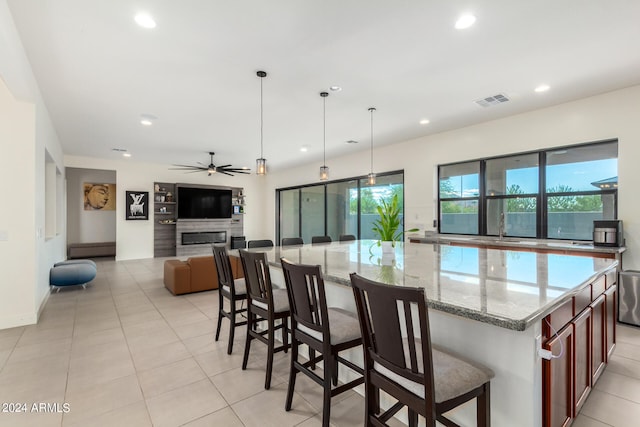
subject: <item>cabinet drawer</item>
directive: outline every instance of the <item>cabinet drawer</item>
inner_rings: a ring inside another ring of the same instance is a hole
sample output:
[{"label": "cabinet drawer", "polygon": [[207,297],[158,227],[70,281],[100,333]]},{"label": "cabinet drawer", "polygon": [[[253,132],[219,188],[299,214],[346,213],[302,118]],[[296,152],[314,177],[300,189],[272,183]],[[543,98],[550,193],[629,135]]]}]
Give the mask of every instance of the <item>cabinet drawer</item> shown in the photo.
[{"label": "cabinet drawer", "polygon": [[605,286],[606,280],[605,276],[603,275],[592,283],[592,301],[596,300],[605,290]]},{"label": "cabinet drawer", "polygon": [[549,338],[566,325],[571,322],[574,316],[573,307],[573,300],[569,300],[545,317],[542,326],[543,335],[545,339]]},{"label": "cabinet drawer", "polygon": [[592,294],[591,294],[592,290],[591,283],[577,293],[573,298],[574,304],[574,312],[576,315],[586,308],[591,303],[592,299],[591,300]]}]

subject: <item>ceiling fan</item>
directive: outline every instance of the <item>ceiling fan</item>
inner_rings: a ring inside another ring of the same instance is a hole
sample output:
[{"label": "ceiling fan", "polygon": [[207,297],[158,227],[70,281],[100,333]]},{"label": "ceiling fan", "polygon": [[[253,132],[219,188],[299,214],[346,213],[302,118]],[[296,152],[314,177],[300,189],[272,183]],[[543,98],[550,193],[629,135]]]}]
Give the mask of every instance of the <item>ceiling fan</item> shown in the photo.
[{"label": "ceiling fan", "polygon": [[197,163],[201,166],[179,165],[175,165],[174,164],[175,168],[170,168],[170,170],[182,170],[192,172],[197,172],[204,171],[208,172],[208,177],[216,173],[220,173],[231,176],[235,173],[246,174],[250,174],[250,169],[246,167],[237,168],[233,167],[229,164],[220,166],[213,165],[213,160],[214,152],[209,152],[210,158],[210,164],[206,165],[200,162]]}]

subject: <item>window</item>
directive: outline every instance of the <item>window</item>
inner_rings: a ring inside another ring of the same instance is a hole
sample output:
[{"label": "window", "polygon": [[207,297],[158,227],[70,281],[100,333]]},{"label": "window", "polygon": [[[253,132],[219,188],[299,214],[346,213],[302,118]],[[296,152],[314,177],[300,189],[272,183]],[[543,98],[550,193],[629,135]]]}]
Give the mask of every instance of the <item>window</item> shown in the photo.
[{"label": "window", "polygon": [[502,234],[506,236],[580,240],[592,240],[593,220],[617,218],[617,141],[602,142],[480,160],[439,166],[439,232],[447,233],[496,236]]},{"label": "window", "polygon": [[480,191],[479,187],[480,161],[471,162],[439,167],[439,187],[440,201],[439,205],[440,215],[440,232],[445,233],[468,234],[478,234],[479,221],[479,207]]},{"label": "window", "polygon": [[485,169],[486,189],[486,235],[505,235],[525,237],[536,237],[537,229],[537,197],[539,186],[539,155],[535,153],[487,160]]},{"label": "window", "polygon": [[368,187],[366,178],[360,177],[320,184],[307,185],[293,188],[276,190],[278,204],[277,208],[278,220],[276,236],[278,241],[285,237],[302,237],[304,242],[309,243],[313,235],[328,235],[336,242],[342,234],[351,234],[360,239],[371,239],[375,237],[371,231],[373,221],[378,217],[376,208],[380,200],[392,197],[394,194],[398,194],[401,207],[403,202],[403,172],[392,172],[377,175],[377,184]]},{"label": "window", "polygon": [[546,152],[546,198],[547,222],[546,233],[549,238],[585,240],[592,240],[593,220],[616,219],[617,181],[617,143],[613,142],[594,146],[584,146]]}]

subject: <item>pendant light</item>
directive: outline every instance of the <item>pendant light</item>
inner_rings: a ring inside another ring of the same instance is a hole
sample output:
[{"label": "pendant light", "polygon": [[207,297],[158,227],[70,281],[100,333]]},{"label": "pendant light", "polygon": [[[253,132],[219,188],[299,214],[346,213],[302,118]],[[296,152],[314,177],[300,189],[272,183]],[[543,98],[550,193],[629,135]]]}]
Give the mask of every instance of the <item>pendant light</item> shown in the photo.
[{"label": "pendant light", "polygon": [[263,155],[263,78],[267,76],[267,73],[263,71],[258,71],[256,76],[260,77],[260,147],[261,145],[260,157],[256,161],[256,175],[266,175],[267,168],[266,165],[266,160]]},{"label": "pendant light", "polygon": [[329,95],[328,92],[321,92],[320,95],[323,99],[323,166],[320,167],[320,180],[324,181],[328,180],[329,176],[329,169],[326,165],[326,97]]},{"label": "pendant light", "polygon": [[375,110],[376,112],[376,108],[372,107],[367,110],[370,112],[371,118],[371,133],[370,146],[371,144],[370,151],[370,172],[368,175],[368,179],[367,181],[369,185],[374,185],[376,182],[376,175],[373,171],[373,114]]}]

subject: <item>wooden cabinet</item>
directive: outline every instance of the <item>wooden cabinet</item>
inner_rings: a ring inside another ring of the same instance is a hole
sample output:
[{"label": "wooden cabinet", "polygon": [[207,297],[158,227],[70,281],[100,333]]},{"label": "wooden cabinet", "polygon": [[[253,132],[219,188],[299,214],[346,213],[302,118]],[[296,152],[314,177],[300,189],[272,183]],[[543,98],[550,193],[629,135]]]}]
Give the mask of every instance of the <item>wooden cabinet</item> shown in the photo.
[{"label": "wooden cabinet", "polygon": [[585,308],[572,322],[574,329],[574,359],[573,357],[574,382],[573,417],[577,415],[587,398],[591,390],[591,347],[592,345],[591,308]]},{"label": "wooden cabinet", "polygon": [[543,320],[542,327],[543,348],[551,351],[554,356],[551,360],[543,360],[543,426],[548,427],[569,426],[577,416],[590,392],[601,375],[615,346],[616,298],[617,286],[613,280],[616,276],[610,272],[598,278],[575,294],[571,299],[560,306]]},{"label": "wooden cabinet", "polygon": [[607,364],[612,354],[616,344],[616,334],[617,304],[617,285],[615,283],[605,291],[606,318],[605,320],[606,326],[606,358]]},{"label": "wooden cabinet", "polygon": [[573,355],[574,351],[573,324],[569,324],[555,336],[547,341],[543,347],[553,353],[555,358],[546,361],[543,365],[543,381],[545,398],[543,404],[544,426],[566,426],[570,424],[573,418]]},{"label": "wooden cabinet", "polygon": [[156,182],[154,185],[154,202],[153,206],[154,216],[154,257],[176,256],[176,233],[177,205],[176,201],[175,184]]},{"label": "wooden cabinet", "polygon": [[591,379],[591,383],[595,385],[595,383],[605,368],[607,351],[606,334],[606,296],[603,294],[596,298],[590,306],[592,315],[592,326]]}]

